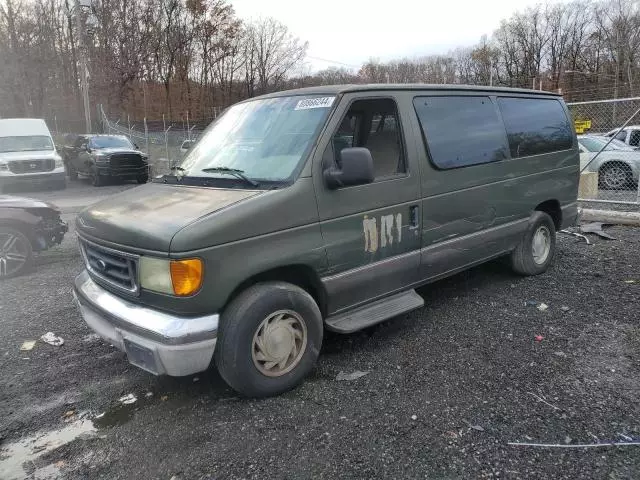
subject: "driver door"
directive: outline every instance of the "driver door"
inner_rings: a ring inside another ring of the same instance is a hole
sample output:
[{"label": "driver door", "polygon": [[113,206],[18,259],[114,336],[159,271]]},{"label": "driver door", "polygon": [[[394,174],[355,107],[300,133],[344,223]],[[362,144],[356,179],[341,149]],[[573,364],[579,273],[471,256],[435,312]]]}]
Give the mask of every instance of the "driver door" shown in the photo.
[{"label": "driver door", "polygon": [[[317,154],[313,174],[322,234],[329,265],[328,275],[322,279],[329,298],[328,313],[331,315],[405,289],[418,280],[420,256],[420,228],[419,173],[414,142],[406,142],[404,131],[411,128],[410,119],[401,114],[401,98],[392,95],[376,98],[360,98],[356,95],[345,95],[333,116],[319,144],[319,152],[323,152],[321,158]],[[366,147],[372,153],[375,178],[372,183],[330,189],[323,180],[323,171],[335,163],[340,167],[340,150],[351,147]]]}]

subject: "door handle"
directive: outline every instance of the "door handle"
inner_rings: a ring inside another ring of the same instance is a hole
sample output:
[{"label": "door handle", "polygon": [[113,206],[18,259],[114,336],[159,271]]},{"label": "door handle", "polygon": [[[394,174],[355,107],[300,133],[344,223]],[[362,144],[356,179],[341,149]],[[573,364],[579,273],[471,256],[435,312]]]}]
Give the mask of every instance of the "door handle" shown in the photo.
[{"label": "door handle", "polygon": [[412,230],[417,229],[419,226],[419,219],[418,215],[419,211],[417,205],[414,205],[410,207],[409,214],[409,229]]}]

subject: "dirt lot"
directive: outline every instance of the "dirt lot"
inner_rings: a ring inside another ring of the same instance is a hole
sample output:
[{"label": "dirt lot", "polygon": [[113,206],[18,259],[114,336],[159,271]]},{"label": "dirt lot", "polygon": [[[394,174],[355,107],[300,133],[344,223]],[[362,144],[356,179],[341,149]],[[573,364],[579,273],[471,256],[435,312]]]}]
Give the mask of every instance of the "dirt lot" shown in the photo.
[{"label": "dirt lot", "polygon": [[[545,478],[631,479],[640,476],[640,446],[589,448],[542,448],[507,445],[512,442],[570,445],[640,440],[640,229],[617,227],[607,230],[619,239],[607,241],[594,238],[592,247],[575,237],[558,236],[559,255],[551,272],[534,278],[516,278],[497,261],[420,290],[427,307],[350,336],[327,335],[317,369],[303,386],[283,396],[259,401],[240,398],[225,386],[215,371],[183,379],[156,378],[129,365],[124,355],[95,337],[81,319],[71,299],[71,281],[82,267],[72,231],[60,246],[40,256],[34,272],[0,284],[0,478],[132,479],[321,478]],[[32,351],[19,351],[24,340],[35,340],[49,330],[65,338],[60,348],[38,341]],[[336,381],[338,372],[369,371],[356,381]],[[118,399],[132,392],[138,400],[126,406]],[[544,302],[549,308],[542,312],[534,302]]]}]

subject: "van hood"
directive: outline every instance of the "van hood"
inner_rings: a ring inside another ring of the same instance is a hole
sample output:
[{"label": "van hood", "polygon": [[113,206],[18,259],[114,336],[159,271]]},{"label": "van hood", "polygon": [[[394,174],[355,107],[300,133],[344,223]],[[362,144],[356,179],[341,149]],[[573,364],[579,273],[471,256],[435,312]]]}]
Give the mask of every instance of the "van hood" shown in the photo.
[{"label": "van hood", "polygon": [[54,159],[60,157],[55,150],[46,150],[36,151],[28,150],[30,151],[6,152],[0,152],[0,161],[6,162],[7,161],[15,161],[35,159]]},{"label": "van hood", "polygon": [[171,241],[175,234],[189,224],[202,217],[262,193],[261,191],[168,185],[159,183],[149,183],[110,197],[87,208],[78,214],[76,221],[77,233],[99,242],[106,242],[119,246],[126,246],[134,249],[158,251],[168,254]]}]

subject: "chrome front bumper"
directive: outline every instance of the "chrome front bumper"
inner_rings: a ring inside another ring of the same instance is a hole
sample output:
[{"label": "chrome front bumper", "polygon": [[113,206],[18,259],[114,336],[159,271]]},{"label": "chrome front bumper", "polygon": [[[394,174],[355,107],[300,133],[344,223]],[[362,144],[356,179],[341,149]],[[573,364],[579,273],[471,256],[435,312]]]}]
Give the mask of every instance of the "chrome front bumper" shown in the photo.
[{"label": "chrome front bumper", "polygon": [[86,270],[76,277],[73,293],[82,315],[88,326],[104,339],[126,353],[131,363],[156,375],[185,376],[206,370],[210,365],[216,342],[219,318],[218,314],[195,317],[184,317],[176,316],[152,309],[126,300],[109,292],[93,281]]}]

